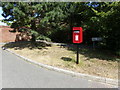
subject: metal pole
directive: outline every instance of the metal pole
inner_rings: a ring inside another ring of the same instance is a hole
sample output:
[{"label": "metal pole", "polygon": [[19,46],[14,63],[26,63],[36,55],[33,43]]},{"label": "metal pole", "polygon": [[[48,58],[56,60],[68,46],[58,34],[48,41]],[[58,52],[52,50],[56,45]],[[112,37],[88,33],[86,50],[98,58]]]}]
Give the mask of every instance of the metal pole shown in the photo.
[{"label": "metal pole", "polygon": [[77,43],[77,59],[76,64],[79,64],[79,45]]}]

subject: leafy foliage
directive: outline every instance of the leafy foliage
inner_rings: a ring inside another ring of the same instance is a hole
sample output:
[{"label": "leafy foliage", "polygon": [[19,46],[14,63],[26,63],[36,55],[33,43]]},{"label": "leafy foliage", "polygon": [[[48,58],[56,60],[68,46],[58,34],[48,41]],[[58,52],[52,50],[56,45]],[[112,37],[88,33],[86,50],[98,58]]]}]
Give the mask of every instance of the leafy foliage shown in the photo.
[{"label": "leafy foliage", "polygon": [[42,35],[40,35],[35,39],[38,40],[44,40],[50,42],[52,40],[46,36]]},{"label": "leafy foliage", "polygon": [[37,39],[43,39],[48,40],[46,39],[51,38],[52,41],[61,42],[65,42],[70,43],[72,40],[72,36],[71,38],[72,32],[72,27],[75,26],[77,27],[82,26],[84,30],[84,42],[82,43],[86,43],[90,44],[92,43],[91,38],[94,37],[101,37],[103,38],[103,42],[102,40],[101,45],[107,48],[119,53],[120,51],[120,41],[119,43],[120,37],[119,27],[120,21],[120,2],[6,2],[1,4],[3,10],[3,14],[2,14],[5,18],[3,21],[10,25],[13,28],[17,31],[19,28],[19,31],[21,27],[28,27],[27,31],[28,31],[32,34],[30,35],[34,38],[31,40],[35,41]]}]

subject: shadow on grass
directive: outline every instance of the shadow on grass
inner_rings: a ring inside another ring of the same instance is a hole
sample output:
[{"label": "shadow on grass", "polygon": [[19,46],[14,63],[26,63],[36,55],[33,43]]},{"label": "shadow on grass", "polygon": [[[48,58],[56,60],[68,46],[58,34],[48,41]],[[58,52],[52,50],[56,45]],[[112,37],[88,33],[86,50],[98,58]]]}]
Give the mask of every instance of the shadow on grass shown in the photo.
[{"label": "shadow on grass", "polygon": [[[108,50],[98,49],[94,49],[90,47],[84,45],[80,45],[79,48],[79,54],[84,55],[87,59],[84,60],[89,60],[94,58],[102,60],[113,61],[120,61],[120,58],[118,58]],[[44,49],[42,48],[47,49],[46,46],[52,46],[49,44],[47,44],[43,42],[36,42],[36,45],[29,41],[20,41],[18,42],[8,43],[3,46],[3,47],[8,48],[14,48],[16,50],[20,50],[25,48],[29,48],[30,50],[35,49]],[[76,45],[73,45],[69,44],[64,47],[67,47],[67,49],[76,53],[77,49],[76,51]],[[72,61],[72,59],[67,57],[62,57],[61,59],[65,61]]]},{"label": "shadow on grass", "polygon": [[14,48],[16,50],[21,50],[25,48],[28,48],[32,50],[33,49],[44,49],[42,48],[46,49],[48,49],[44,47],[48,46],[52,46],[42,42],[35,42],[35,43],[28,41],[20,41],[18,42],[14,42],[8,43],[3,46],[5,48]]},{"label": "shadow on grass", "polygon": [[[87,59],[85,60],[89,60],[93,58],[94,58],[102,60],[113,61],[119,61],[120,59],[116,58],[118,57],[113,54],[111,54],[113,53],[108,50],[104,50],[99,48],[94,49],[90,47],[88,47],[84,45],[80,45],[79,48],[79,54],[80,54],[84,55]],[[76,50],[77,46],[75,45],[71,46],[67,49],[71,51],[72,51],[76,53],[77,49]]]},{"label": "shadow on grass", "polygon": [[72,61],[72,58],[66,57],[61,57],[62,60],[67,61]]}]

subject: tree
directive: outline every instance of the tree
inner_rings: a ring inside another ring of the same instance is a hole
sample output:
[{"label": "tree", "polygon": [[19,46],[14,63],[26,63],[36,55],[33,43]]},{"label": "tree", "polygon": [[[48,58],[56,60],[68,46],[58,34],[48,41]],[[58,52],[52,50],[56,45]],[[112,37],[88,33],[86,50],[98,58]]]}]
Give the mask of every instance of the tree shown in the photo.
[{"label": "tree", "polygon": [[31,32],[33,39],[31,40],[35,41],[36,39],[40,39],[40,38],[42,34],[42,37],[46,36],[51,38],[53,40],[59,42],[68,42],[72,41],[71,38],[72,32],[71,28],[76,26],[77,27],[82,26],[84,30],[84,42],[89,43],[91,43],[91,37],[101,37],[105,40],[102,42],[102,46],[103,45],[110,49],[111,49],[112,46],[112,50],[117,51],[120,49],[120,44],[119,40],[120,38],[119,31],[119,27],[120,17],[119,19],[120,11],[120,2],[91,2],[93,3],[87,2],[40,2],[14,2],[10,3],[3,3],[1,4],[3,9],[3,13],[2,15],[7,19],[4,19],[4,22],[10,23],[8,22],[12,21],[11,26],[12,27],[16,30],[20,29],[22,27],[26,27],[30,28],[29,31]]},{"label": "tree", "polygon": [[22,2],[8,2],[6,3],[2,3],[3,12],[2,16],[3,14],[3,17],[5,17],[4,21],[10,23],[8,22],[12,22],[11,25],[12,29],[13,27],[15,31],[17,31],[21,29],[21,27],[26,27],[31,28],[29,29],[32,35],[32,40],[35,41],[35,39],[38,34],[36,26],[36,19],[37,21],[36,14],[36,9],[35,5],[39,4],[38,3],[34,3],[30,2],[26,3]]},{"label": "tree", "polygon": [[[18,3],[14,2],[16,3],[2,3],[3,11],[5,13],[1,14],[7,19],[3,20],[7,22],[12,21],[13,23],[11,24],[11,28],[12,27],[16,30],[24,26],[26,26],[30,28],[32,33],[33,39],[34,41],[35,39],[35,37],[40,34],[47,35],[49,36],[50,34],[55,32],[59,30],[63,30],[67,29],[70,30],[70,31],[66,32],[70,35],[71,35],[71,29],[74,26],[81,26],[82,23],[86,21],[90,17],[91,13],[91,11],[90,7],[88,7],[87,3],[79,3],[81,2],[73,3],[70,2],[66,3],[61,3],[57,2],[51,3],[47,2],[49,3],[42,2],[44,3],[29,2],[31,3],[17,2]],[[71,40],[69,37],[69,41]]]},{"label": "tree", "polygon": [[111,9],[110,10],[106,12],[106,17],[104,17],[104,21],[105,19],[104,24],[106,25],[107,29],[106,33],[105,31],[106,40],[106,44],[108,48],[114,51],[118,54],[120,55],[120,40],[119,42],[120,38],[120,33],[119,29],[120,19],[120,2],[114,2],[110,4],[107,6]]},{"label": "tree", "polygon": [[96,35],[102,37],[104,40],[104,42],[102,42],[103,45],[110,50],[114,51],[115,52],[120,55],[120,46],[119,48],[120,44],[119,40],[120,38],[120,33],[119,29],[120,19],[119,15],[120,17],[120,7],[119,9],[120,5],[120,2],[105,2],[107,3],[103,2],[105,3],[93,3],[93,5],[96,4],[99,6],[93,8],[93,11],[97,14],[93,17],[91,17],[90,26],[94,25],[92,29],[96,31]]}]

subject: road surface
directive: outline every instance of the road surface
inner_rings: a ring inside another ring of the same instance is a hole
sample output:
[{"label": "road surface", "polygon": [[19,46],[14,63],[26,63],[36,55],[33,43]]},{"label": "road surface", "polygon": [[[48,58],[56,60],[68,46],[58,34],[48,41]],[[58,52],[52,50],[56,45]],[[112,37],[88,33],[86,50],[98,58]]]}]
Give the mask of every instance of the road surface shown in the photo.
[{"label": "road surface", "polygon": [[35,65],[23,60],[20,58],[4,50],[4,51],[0,49],[0,53],[2,56],[2,88],[116,88],[113,86],[109,85],[93,81],[88,81],[87,79],[83,79],[79,77],[73,77],[73,76],[58,72],[49,70],[44,68],[38,67],[40,66]]}]

